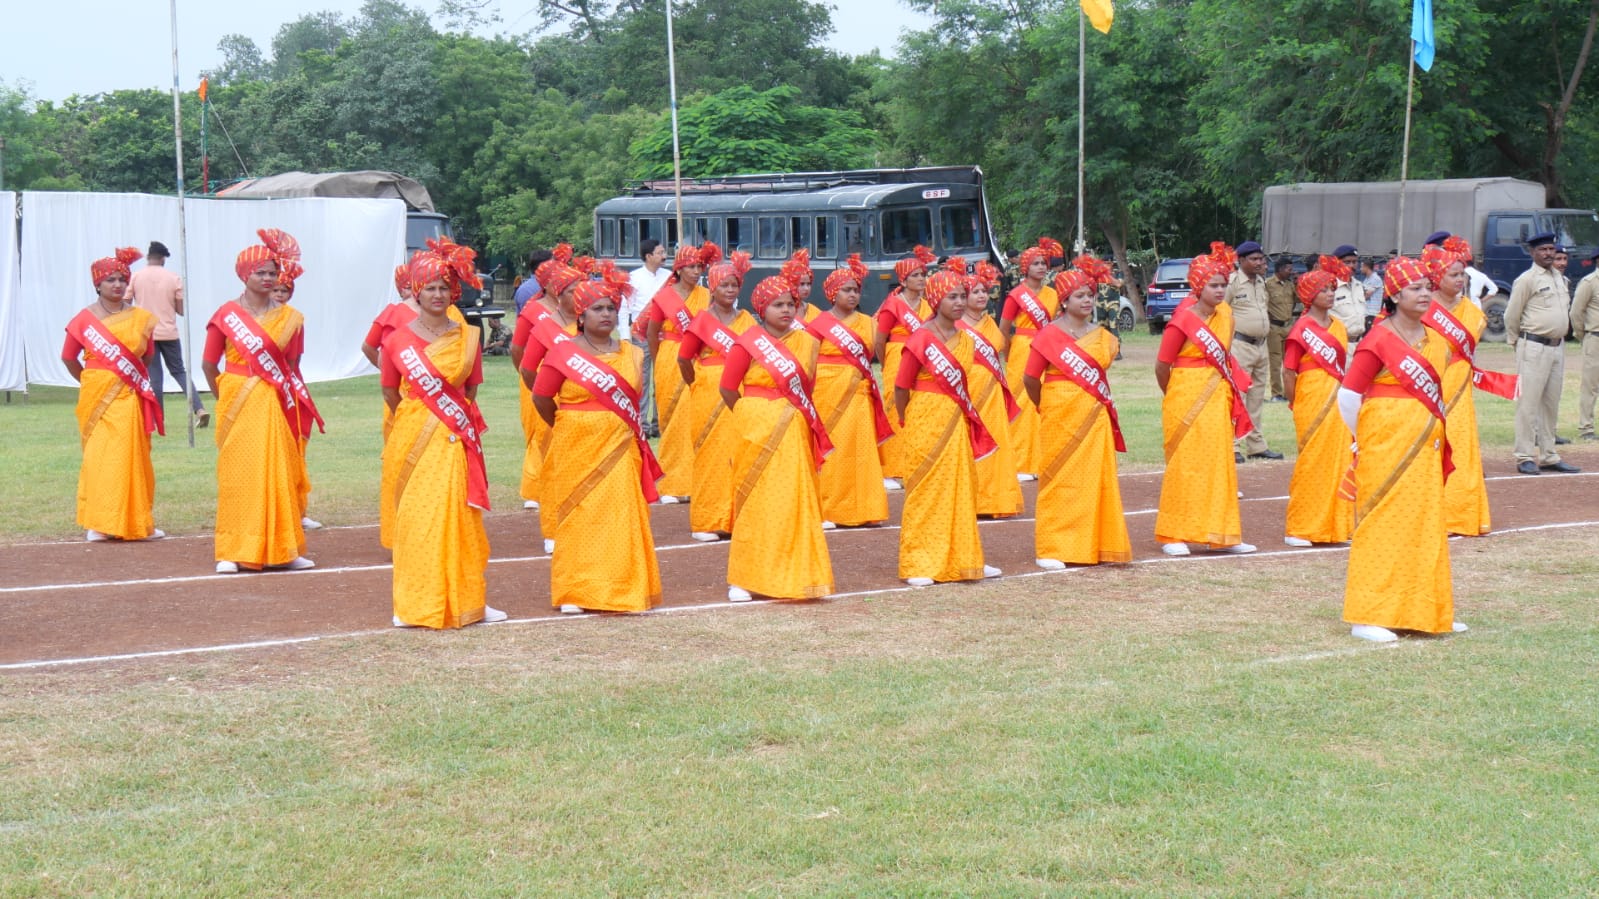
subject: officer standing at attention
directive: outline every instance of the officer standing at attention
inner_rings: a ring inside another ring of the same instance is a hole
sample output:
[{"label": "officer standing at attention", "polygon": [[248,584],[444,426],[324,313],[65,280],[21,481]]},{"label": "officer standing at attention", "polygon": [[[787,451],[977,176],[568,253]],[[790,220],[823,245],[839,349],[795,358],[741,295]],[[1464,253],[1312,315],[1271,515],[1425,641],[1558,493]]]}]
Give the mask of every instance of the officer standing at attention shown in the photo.
[{"label": "officer standing at attention", "polygon": [[[1587,442],[1595,442],[1595,409],[1599,396],[1599,267],[1578,282],[1570,313],[1570,326],[1581,342],[1582,366],[1578,410],[1578,439]],[[1591,255],[1590,262],[1599,262],[1599,250]]]},{"label": "officer standing at attention", "polygon": [[1268,298],[1268,312],[1270,327],[1268,342],[1272,402],[1286,402],[1283,389],[1282,370],[1285,340],[1291,325],[1297,317],[1297,300],[1292,258],[1286,255],[1278,257],[1275,264],[1273,276],[1265,281]]},{"label": "officer standing at attention", "polygon": [[1366,331],[1367,295],[1361,276],[1358,250],[1354,245],[1345,244],[1337,247],[1331,255],[1339,260],[1349,271],[1347,278],[1340,278],[1335,287],[1332,315],[1344,324],[1350,343],[1355,343]]},{"label": "officer standing at attention", "polygon": [[1530,237],[1527,242],[1535,264],[1515,280],[1504,316],[1507,341],[1515,349],[1520,392],[1515,402],[1514,449],[1518,473],[1536,475],[1542,470],[1573,474],[1581,469],[1562,461],[1555,447],[1555,429],[1564,370],[1563,340],[1567,329],[1570,303],[1563,276],[1553,269],[1556,235],[1547,231]]},{"label": "officer standing at attention", "polygon": [[1269,356],[1267,344],[1270,331],[1265,272],[1266,258],[1261,245],[1254,241],[1245,241],[1237,247],[1238,265],[1227,286],[1227,301],[1233,310],[1235,331],[1230,351],[1253,382],[1245,397],[1246,408],[1255,427],[1235,444],[1235,461],[1242,462],[1245,456],[1250,459],[1281,460],[1282,454],[1270,450],[1260,429],[1265,395],[1269,378]]}]

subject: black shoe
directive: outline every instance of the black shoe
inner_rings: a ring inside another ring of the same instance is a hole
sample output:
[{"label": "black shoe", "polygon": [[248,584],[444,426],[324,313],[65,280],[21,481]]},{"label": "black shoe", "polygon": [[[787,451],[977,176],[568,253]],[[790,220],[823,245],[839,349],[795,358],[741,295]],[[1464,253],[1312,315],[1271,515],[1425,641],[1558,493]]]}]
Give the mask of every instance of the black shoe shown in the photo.
[{"label": "black shoe", "polygon": [[1555,440],[1555,445],[1569,445],[1571,441],[1567,438],[1556,435]]},{"label": "black shoe", "polygon": [[1248,455],[1250,459],[1268,460],[1281,460],[1285,457],[1281,453],[1269,450]]},{"label": "black shoe", "polygon": [[1593,434],[1580,434],[1578,439],[1583,442],[1592,442],[1599,441],[1599,435]]},{"label": "black shoe", "polygon": [[1560,473],[1580,473],[1582,469],[1578,467],[1562,461],[1554,463],[1542,465],[1538,467],[1545,471],[1550,471]]},{"label": "black shoe", "polygon": [[1518,473],[1525,475],[1537,475],[1540,473],[1538,465],[1530,460],[1524,461],[1518,464],[1517,469]]},{"label": "black shoe", "polygon": [[1244,455],[1240,452],[1235,451],[1235,464],[1242,464],[1246,461]]},{"label": "black shoe", "polygon": [[1277,403],[1286,403],[1287,401],[1285,397],[1281,395],[1275,395],[1271,397],[1270,402]]}]

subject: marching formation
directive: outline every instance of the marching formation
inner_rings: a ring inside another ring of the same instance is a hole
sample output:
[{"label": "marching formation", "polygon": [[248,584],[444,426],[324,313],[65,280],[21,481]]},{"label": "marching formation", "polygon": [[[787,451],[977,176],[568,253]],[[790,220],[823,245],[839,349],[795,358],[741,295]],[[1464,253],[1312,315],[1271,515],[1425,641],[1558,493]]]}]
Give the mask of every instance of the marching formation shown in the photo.
[{"label": "marching formation", "polygon": [[[558,246],[534,271],[535,293],[520,309],[511,341],[525,443],[519,490],[551,556],[551,604],[562,613],[646,611],[661,602],[662,586],[647,505],[688,502],[693,540],[728,541],[728,600],[823,598],[835,589],[825,531],[887,522],[889,490],[904,490],[897,575],[912,587],[998,576],[985,561],[977,520],[1022,514],[1021,482],[1037,479],[1035,563],[1045,570],[1133,559],[1117,478],[1117,453],[1127,451],[1108,374],[1122,347],[1116,333],[1095,323],[1097,295],[1113,278],[1109,265],[1085,254],[1066,266],[1062,245],[1046,237],[1025,251],[997,322],[987,308],[1000,271],[918,248],[895,266],[896,287],[873,317],[858,309],[869,272],[856,256],[822,278],[819,304],[809,303],[817,277],[804,250],[750,291],[750,311],[738,307],[750,258],[709,244],[680,247],[655,295],[636,299],[629,274]],[[1349,267],[1330,255],[1292,285],[1305,314],[1283,328],[1280,297],[1267,301],[1261,246],[1215,244],[1190,265],[1191,295],[1171,318],[1156,355],[1165,467],[1154,534],[1166,555],[1255,552],[1241,534],[1236,466],[1243,456],[1275,458],[1257,429],[1268,367],[1291,406],[1298,446],[1282,539],[1289,545],[1351,544],[1343,617],[1363,640],[1464,630],[1453,614],[1447,537],[1490,532],[1472,388],[1514,399],[1527,389],[1515,376],[1480,370],[1473,359],[1486,317],[1462,292],[1472,251],[1461,239],[1440,233],[1418,258],[1395,259],[1382,280],[1385,311],[1371,326],[1339,309]],[[480,336],[455,307],[464,285],[479,287],[472,249],[436,240],[394,273],[399,297],[376,318],[361,349],[380,372],[384,411],[379,541],[393,552],[393,624],[402,627],[452,628],[506,617],[486,603],[488,487],[477,393],[484,376]],[[307,443],[322,420],[300,373],[305,317],[291,305],[301,254],[292,236],[268,228],[235,261],[243,290],[207,322],[203,369],[215,400],[217,460],[216,570],[307,569]],[[93,263],[94,301],[69,322],[62,357],[81,385],[77,413],[83,448],[77,516],[90,541],[155,539],[150,432],[163,430],[160,398],[150,378],[157,318],[126,296],[134,249]],[[1518,411],[1517,455],[1544,469],[1575,470],[1553,456],[1553,421],[1531,402],[1526,446]],[[651,380],[660,439],[652,449],[646,412]],[[1535,315],[1544,296],[1536,288],[1511,306]],[[1513,328],[1525,347],[1547,344]]]}]

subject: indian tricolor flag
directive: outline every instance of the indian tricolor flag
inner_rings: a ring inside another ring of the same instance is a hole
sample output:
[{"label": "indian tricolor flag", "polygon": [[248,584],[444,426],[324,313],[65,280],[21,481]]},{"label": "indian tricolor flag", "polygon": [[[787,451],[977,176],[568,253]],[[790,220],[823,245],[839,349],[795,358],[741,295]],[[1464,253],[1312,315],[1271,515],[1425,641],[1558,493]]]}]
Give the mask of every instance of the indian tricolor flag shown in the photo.
[{"label": "indian tricolor flag", "polygon": [[1114,12],[1111,0],[1080,0],[1082,10],[1088,19],[1093,28],[1103,33],[1109,33],[1114,17]]}]

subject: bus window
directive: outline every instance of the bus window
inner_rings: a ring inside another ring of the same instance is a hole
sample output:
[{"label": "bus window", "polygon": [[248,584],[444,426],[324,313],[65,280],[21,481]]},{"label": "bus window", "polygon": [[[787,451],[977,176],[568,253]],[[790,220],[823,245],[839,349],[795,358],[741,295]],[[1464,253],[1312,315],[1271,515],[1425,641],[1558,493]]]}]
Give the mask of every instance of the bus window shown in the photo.
[{"label": "bus window", "polygon": [[928,245],[932,243],[933,232],[930,210],[925,208],[885,210],[881,213],[882,245],[883,252],[888,255],[909,254],[916,245]]},{"label": "bus window", "polygon": [[860,214],[847,214],[844,218],[843,233],[845,247],[847,253],[865,253],[865,245]]},{"label": "bus window", "polygon": [[619,220],[620,232],[620,237],[618,257],[631,259],[637,255],[637,236],[638,224],[636,220],[629,218],[623,218]]},{"label": "bus window", "polygon": [[716,232],[714,219],[702,217],[695,217],[689,223],[692,242],[697,245],[702,245],[708,241],[715,242],[718,236]]},{"label": "bus window", "polygon": [[832,216],[815,216],[816,239],[813,257],[819,259],[836,259],[838,255],[838,239],[836,218]]},{"label": "bus window", "polygon": [[942,250],[947,253],[957,250],[978,248],[983,246],[979,236],[977,210],[970,206],[945,206],[940,211]]},{"label": "bus window", "polygon": [[602,256],[616,257],[617,241],[617,219],[607,217],[600,220],[600,231],[598,245],[598,254]]},{"label": "bus window", "polygon": [[758,218],[757,250],[754,255],[758,258],[781,259],[788,255],[784,231],[785,221],[782,217],[763,216]]},{"label": "bus window", "polygon": [[672,249],[673,253],[679,245],[679,237],[677,227],[677,221],[675,217],[665,218],[666,245]]},{"label": "bus window", "polygon": [[638,219],[638,234],[639,240],[653,239],[661,243],[670,245],[671,241],[667,240],[667,234],[661,219],[652,218]]},{"label": "bus window", "polygon": [[806,216],[794,216],[789,218],[789,243],[792,250],[796,251],[802,249],[813,250],[813,243],[811,231],[811,219]]},{"label": "bus window", "polygon": [[752,252],[754,243],[754,217],[744,216],[726,218],[726,244],[724,249],[728,255],[737,250]]}]

